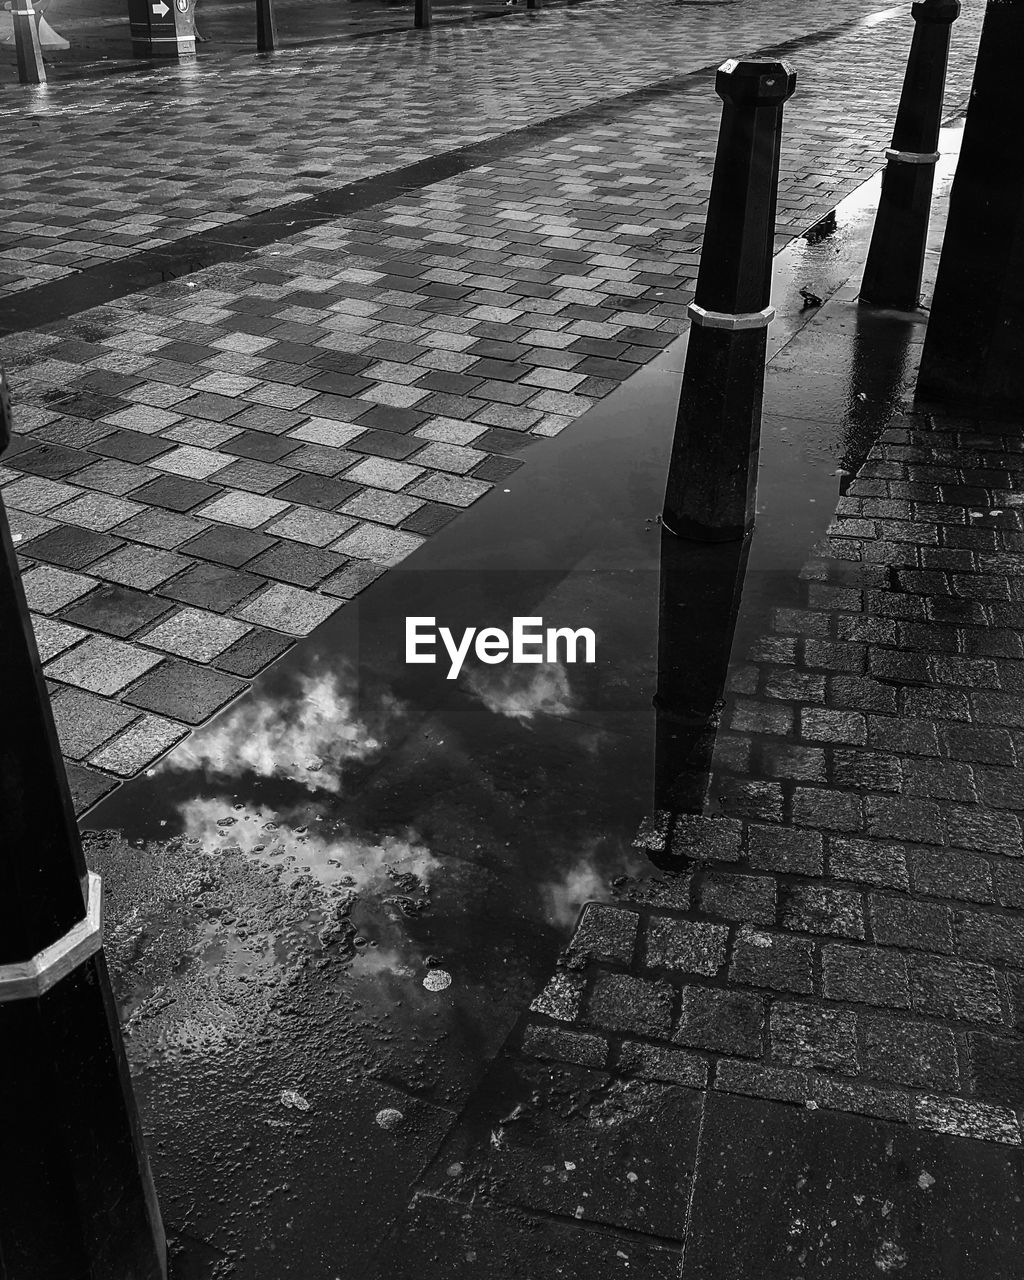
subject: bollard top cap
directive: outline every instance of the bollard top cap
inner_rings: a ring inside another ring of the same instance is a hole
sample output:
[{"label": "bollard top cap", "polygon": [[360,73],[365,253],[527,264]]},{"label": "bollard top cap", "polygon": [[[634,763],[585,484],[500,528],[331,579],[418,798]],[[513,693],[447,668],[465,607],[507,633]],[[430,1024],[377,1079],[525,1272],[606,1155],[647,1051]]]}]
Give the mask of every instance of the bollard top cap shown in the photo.
[{"label": "bollard top cap", "polygon": [[960,16],[961,8],[960,0],[919,0],[911,6],[911,12],[914,20],[942,24],[946,23],[951,24]]},{"label": "bollard top cap", "polygon": [[738,106],[761,106],[780,105],[791,97],[795,90],[797,78],[795,70],[784,61],[760,62],[731,59],[719,66],[716,77],[716,92],[728,103]]}]

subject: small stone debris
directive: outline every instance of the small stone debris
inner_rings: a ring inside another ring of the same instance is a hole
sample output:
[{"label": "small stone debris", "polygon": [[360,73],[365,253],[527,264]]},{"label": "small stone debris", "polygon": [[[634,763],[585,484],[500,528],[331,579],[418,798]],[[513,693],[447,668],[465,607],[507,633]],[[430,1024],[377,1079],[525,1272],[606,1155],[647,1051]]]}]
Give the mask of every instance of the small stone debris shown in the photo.
[{"label": "small stone debris", "polygon": [[299,1110],[304,1112],[311,1110],[311,1104],[307,1099],[295,1091],[291,1090],[283,1090],[280,1095],[280,1103],[286,1108]]},{"label": "small stone debris", "polygon": [[423,979],[423,985],[429,992],[439,992],[448,988],[452,982],[452,978],[449,972],[442,969],[430,969]]}]

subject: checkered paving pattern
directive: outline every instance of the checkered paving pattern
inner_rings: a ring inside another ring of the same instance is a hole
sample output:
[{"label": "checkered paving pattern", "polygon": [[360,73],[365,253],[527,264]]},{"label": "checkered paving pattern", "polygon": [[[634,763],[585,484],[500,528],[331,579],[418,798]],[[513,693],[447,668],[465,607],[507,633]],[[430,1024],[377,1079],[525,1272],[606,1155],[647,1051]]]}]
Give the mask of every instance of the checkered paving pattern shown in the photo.
[{"label": "checkered paving pattern", "polygon": [[270,60],[201,61],[190,66],[90,83],[55,84],[42,96],[15,90],[0,102],[6,159],[0,182],[0,291],[8,293],[217,227],[364,176],[382,172],[719,61],[736,50],[754,49],[878,9],[877,0],[850,0],[840,16],[826,0],[767,0],[689,15],[666,0],[595,0],[583,8],[552,11],[537,21],[480,23],[283,52]]},{"label": "checkered paving pattern", "polygon": [[601,1067],[608,1062],[641,1076],[911,1122],[944,1133],[1020,1146],[1024,1113],[1024,876],[1022,755],[1024,467],[1020,435],[951,420],[909,417],[887,429],[850,486],[826,538],[802,574],[803,604],[775,611],[772,627],[733,675],[715,753],[710,817],[659,813],[645,822],[637,843],[657,858],[665,874],[622,885],[620,903],[587,907],[562,967],[536,1002],[525,1040],[527,1051]]},{"label": "checkered paving pattern", "polygon": [[[3,353],[17,398],[20,438],[4,458],[0,474],[74,784],[83,805],[138,771],[244,690],[251,677],[519,466],[522,450],[564,429],[666,346],[683,329],[696,269],[721,107],[707,77],[654,99],[370,210],[278,241],[239,264],[225,264],[5,342]],[[879,166],[906,52],[882,25],[856,29],[816,47],[789,108],[778,228],[781,241],[809,226]],[[966,94],[969,57],[962,52],[951,71],[950,102]]]}]

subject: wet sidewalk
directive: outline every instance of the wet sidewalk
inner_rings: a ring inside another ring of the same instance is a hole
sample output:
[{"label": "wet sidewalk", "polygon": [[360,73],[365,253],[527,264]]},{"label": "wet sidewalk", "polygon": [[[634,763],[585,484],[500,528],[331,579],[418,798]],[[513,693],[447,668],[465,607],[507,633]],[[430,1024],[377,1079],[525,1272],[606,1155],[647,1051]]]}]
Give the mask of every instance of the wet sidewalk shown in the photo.
[{"label": "wet sidewalk", "polygon": [[[795,597],[771,610],[759,638],[734,657],[708,771],[694,778],[703,758],[669,743],[656,810],[641,823],[635,845],[657,868],[615,878],[612,900],[587,905],[560,960],[423,1178],[374,1276],[502,1276],[508,1256],[535,1275],[757,1276],[1022,1276],[1020,1202],[1024,1179],[1024,959],[1021,735],[1024,452],[1015,424],[959,420],[908,402],[924,318],[858,310],[853,278],[769,364],[767,411],[817,404],[852,422],[872,387],[856,353],[871,339],[910,351],[892,390],[904,399],[858,465],[839,469],[841,495],[835,517],[800,572]],[[680,681],[702,681],[682,646]],[[742,589],[743,559],[731,563]]]},{"label": "wet sidewalk", "polygon": [[[54,87],[4,106],[13,141],[2,196],[9,211],[3,351],[19,406],[20,439],[5,456],[0,480],[27,568],[26,582],[80,810],[140,771],[245,691],[251,678],[515,469],[530,442],[560,433],[657,356],[686,325],[720,113],[710,70],[724,47],[769,47],[803,60],[799,95],[788,108],[779,244],[812,224],[876,167],[888,135],[909,34],[903,11],[858,5],[837,21],[830,6],[782,1],[709,10],[596,2],[584,10],[541,13],[538,22],[484,24],[356,42],[340,65],[335,50],[314,49]],[[950,110],[964,98],[978,24],[967,14],[959,25],[949,89]]]},{"label": "wet sidewalk", "polygon": [[[355,41],[343,67],[332,47],[58,87],[13,121],[21,160],[3,198],[26,213],[2,315],[24,437],[0,469],[73,783],[109,903],[107,945],[179,1280],[359,1276],[510,1274],[620,1274],[641,1264],[654,1275],[702,1275],[759,1274],[768,1241],[777,1267],[850,1274],[1014,1275],[1011,1201],[1017,1194],[1011,849],[969,842],[1013,810],[1016,731],[962,687],[981,662],[1005,699],[1019,653],[970,650],[1016,625],[994,595],[958,621],[941,601],[994,576],[1009,587],[1014,474],[977,442],[969,479],[933,445],[958,424],[889,423],[910,385],[921,318],[857,323],[853,284],[871,190],[829,220],[835,202],[879,168],[910,34],[905,10],[815,5],[647,6],[594,3],[530,19]],[[787,122],[761,513],[734,643],[742,654],[714,759],[707,823],[679,816],[653,702],[659,683],[659,501],[719,114],[709,72],[726,43],[788,54],[802,76]],[[600,628],[606,655],[595,668],[556,666],[524,681],[478,665],[459,682],[404,664],[402,624],[414,612],[454,626],[507,625],[511,613]],[[947,108],[965,100],[978,14],[959,22]],[[139,122],[161,110],[160,181],[140,172]],[[900,912],[946,922],[912,946]],[[825,534],[840,493],[838,525],[800,579],[810,546]],[[967,1221],[977,1205],[991,1219],[985,1244]],[[854,986],[877,954],[887,980]],[[801,314],[800,285],[830,301]],[[567,964],[555,961],[590,901]],[[992,545],[950,542],[980,525]],[[304,78],[299,110],[279,88]],[[855,636],[866,611],[886,628]],[[924,721],[935,741],[899,737]]]}]

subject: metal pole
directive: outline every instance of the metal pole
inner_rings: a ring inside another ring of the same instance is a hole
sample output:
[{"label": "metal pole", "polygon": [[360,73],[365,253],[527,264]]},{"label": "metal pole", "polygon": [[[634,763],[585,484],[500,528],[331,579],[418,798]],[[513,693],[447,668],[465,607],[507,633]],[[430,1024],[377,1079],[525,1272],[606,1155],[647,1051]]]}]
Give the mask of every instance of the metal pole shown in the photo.
[{"label": "metal pole", "polygon": [[415,0],[415,15],[414,22],[416,28],[427,28],[431,26],[432,20],[432,0]]},{"label": "metal pole", "polygon": [[919,303],[927,240],[935,164],[939,156],[938,147],[951,28],[961,11],[959,0],[925,0],[912,6],[915,28],[902,93],[883,177],[881,194],[860,294],[860,302],[912,311]]},{"label": "metal pole", "polygon": [[[3,732],[0,736],[0,1045],[0,1128],[4,1155],[0,1163],[0,1279],[11,1280],[166,1280],[166,1243],[138,1119],[102,947],[101,884],[86,868],[4,506],[0,499],[0,694],[3,706]],[[0,427],[0,443],[10,438],[9,417]]]},{"label": "metal pole", "polygon": [[700,541],[728,541],[742,538],[753,525],[767,330],[775,312],[769,307],[783,108],[796,86],[796,73],[784,62],[756,63],[731,60],[717,70],[716,89],[724,105],[694,304],[689,307],[691,326],[662,521],[671,533]]},{"label": "metal pole", "polygon": [[47,78],[40,45],[35,11],[29,0],[15,0],[15,6],[10,10],[13,20],[19,81],[23,84],[45,84]]},{"label": "metal pole", "polygon": [[259,52],[272,52],[278,48],[278,40],[273,0],[256,0],[257,48]]},{"label": "metal pole", "polygon": [[1024,410],[1024,318],[1020,300],[1024,289],[1024,171],[1012,142],[1020,104],[1020,57],[1024,44],[1024,0],[989,0],[984,18],[973,85],[955,178],[919,375],[916,397],[968,414],[1015,417]]}]

